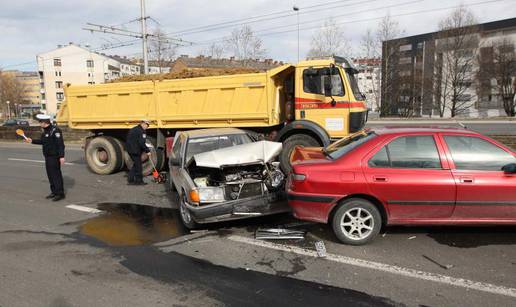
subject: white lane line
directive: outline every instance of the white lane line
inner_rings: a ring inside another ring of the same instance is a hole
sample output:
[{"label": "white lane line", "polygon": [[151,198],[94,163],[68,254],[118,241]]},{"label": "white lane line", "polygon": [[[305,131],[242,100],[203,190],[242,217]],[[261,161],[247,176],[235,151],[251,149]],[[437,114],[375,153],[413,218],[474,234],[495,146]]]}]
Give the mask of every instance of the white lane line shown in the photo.
[{"label": "white lane line", "polygon": [[[324,259],[344,264],[371,269],[408,277],[440,283],[470,289],[502,295],[516,297],[516,288],[512,288],[481,282],[422,271],[376,262],[328,253]],[[238,236],[229,236],[228,239],[233,241],[262,247],[281,251],[290,252],[300,255],[314,257],[318,257],[317,252],[315,251],[293,246],[289,246]]]},{"label": "white lane line", "polygon": [[[45,163],[45,161],[41,160],[24,159],[14,158],[8,158],[8,160],[13,161],[29,162],[40,163]],[[73,163],[69,162],[65,162],[65,165],[76,165]]]},{"label": "white lane line", "polygon": [[67,205],[66,208],[72,209],[84,212],[93,213],[101,213],[102,211],[97,209],[88,207],[71,204],[69,205]]}]

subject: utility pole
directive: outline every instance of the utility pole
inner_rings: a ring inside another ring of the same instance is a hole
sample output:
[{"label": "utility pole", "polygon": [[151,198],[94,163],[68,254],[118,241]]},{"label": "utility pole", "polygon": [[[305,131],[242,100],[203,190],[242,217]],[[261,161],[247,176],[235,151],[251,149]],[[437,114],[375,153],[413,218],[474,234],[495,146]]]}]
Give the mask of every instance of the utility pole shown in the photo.
[{"label": "utility pole", "polygon": [[297,12],[297,60],[299,64],[300,58],[300,32],[299,15],[299,7],[295,6],[293,6],[293,10]]},{"label": "utility pole", "polygon": [[144,74],[146,74],[149,72],[148,67],[148,56],[147,41],[147,37],[146,20],[147,18],[145,14],[145,0],[140,0],[141,8],[141,21],[142,41],[143,52],[144,70]]}]

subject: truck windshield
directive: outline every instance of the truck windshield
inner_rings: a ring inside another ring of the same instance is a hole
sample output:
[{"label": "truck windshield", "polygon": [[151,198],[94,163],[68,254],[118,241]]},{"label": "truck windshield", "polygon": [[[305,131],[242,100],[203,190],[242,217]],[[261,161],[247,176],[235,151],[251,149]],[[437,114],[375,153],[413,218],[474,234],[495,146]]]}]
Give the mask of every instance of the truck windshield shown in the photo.
[{"label": "truck windshield", "polygon": [[196,138],[188,140],[186,158],[187,163],[194,155],[219,149],[243,144],[251,143],[252,141],[247,134],[234,134],[230,135],[225,135],[205,137]]},{"label": "truck windshield", "polygon": [[356,133],[352,134],[347,137],[343,138],[336,142],[330,145],[323,149],[324,153],[328,156],[333,159],[337,159],[373,138],[377,135],[371,131],[361,131]]},{"label": "truck windshield", "polygon": [[358,85],[358,83],[355,77],[356,72],[357,71],[351,68],[346,68],[345,71],[350,84],[351,89],[354,95],[357,100],[364,100],[365,98],[366,97],[362,94]]}]

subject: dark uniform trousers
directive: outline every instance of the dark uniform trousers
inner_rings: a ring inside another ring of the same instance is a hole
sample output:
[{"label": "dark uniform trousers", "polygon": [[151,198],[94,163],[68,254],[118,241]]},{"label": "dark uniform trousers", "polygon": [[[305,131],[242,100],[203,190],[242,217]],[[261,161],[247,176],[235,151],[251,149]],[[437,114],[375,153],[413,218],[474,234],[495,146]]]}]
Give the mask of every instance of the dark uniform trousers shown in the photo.
[{"label": "dark uniform trousers", "polygon": [[60,195],[64,194],[63,179],[61,169],[61,165],[58,156],[45,156],[45,163],[47,175],[50,185],[51,192],[56,195]]},{"label": "dark uniform trousers", "polygon": [[142,183],[143,179],[142,170],[142,166],[141,155],[139,154],[130,154],[130,156],[133,162],[133,165],[128,175],[128,182]]},{"label": "dark uniform trousers", "polygon": [[137,125],[129,130],[127,137],[126,144],[126,149],[131,158],[133,162],[133,166],[130,171],[128,175],[128,183],[143,183],[142,166],[141,156],[145,151],[146,153],[150,152],[149,148],[146,145],[146,139],[145,130],[140,126],[142,125]]}]

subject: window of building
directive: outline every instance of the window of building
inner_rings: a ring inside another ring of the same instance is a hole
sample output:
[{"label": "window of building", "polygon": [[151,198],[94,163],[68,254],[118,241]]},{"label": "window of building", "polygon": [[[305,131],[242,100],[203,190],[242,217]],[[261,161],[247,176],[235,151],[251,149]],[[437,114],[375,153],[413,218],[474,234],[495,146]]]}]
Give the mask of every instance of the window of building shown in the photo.
[{"label": "window of building", "polygon": [[61,105],[61,103],[57,103],[57,110],[59,110]]},{"label": "window of building", "polygon": [[56,81],[55,84],[56,88],[61,89],[59,88],[63,88],[63,82],[61,81]]},{"label": "window of building", "polygon": [[[308,93],[319,94],[324,95],[324,81],[328,78],[330,78],[329,68],[321,68],[319,69],[305,69],[303,72],[303,88],[304,92]],[[344,90],[342,80],[340,75],[337,71],[337,73],[331,75],[332,91],[332,96],[344,96]]]},{"label": "window of building", "polygon": [[441,168],[441,164],[437,148],[433,136],[429,135],[423,136],[415,136],[401,137],[396,139],[385,146],[370,159],[368,163],[369,167],[409,168],[437,169]]},{"label": "window of building", "polygon": [[55,67],[59,67],[63,66],[61,64],[61,59],[59,58],[54,58],[53,61]]},{"label": "window of building", "polygon": [[93,81],[88,82],[89,85],[92,85],[96,83]]},{"label": "window of building", "polygon": [[399,64],[410,64],[412,62],[412,58],[410,57],[401,57],[399,60]]},{"label": "window of building", "polygon": [[41,105],[41,110],[46,110],[46,105],[47,104],[43,103]]},{"label": "window of building", "polygon": [[417,49],[423,49],[424,43],[422,42],[418,42],[417,45]]},{"label": "window of building", "polygon": [[56,76],[60,77],[61,75],[61,71],[55,71],[55,76]]},{"label": "window of building", "polygon": [[500,171],[503,166],[510,163],[516,163],[516,158],[501,148],[487,141],[477,137],[461,136],[443,136],[450,150],[456,169],[465,170],[475,170]]},{"label": "window of building", "polygon": [[412,45],[410,44],[405,44],[407,45],[402,45],[399,47],[399,51],[408,51],[412,50]]},{"label": "window of building", "polygon": [[92,60],[88,60],[86,61],[86,65],[89,69],[90,68],[94,67],[94,61]]},{"label": "window of building", "polygon": [[46,94],[45,93],[41,93],[41,99],[44,100],[46,99]]},{"label": "window of building", "polygon": [[56,98],[58,101],[62,101],[64,98],[64,93],[61,92],[57,92],[56,94]]}]

